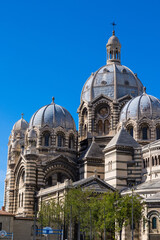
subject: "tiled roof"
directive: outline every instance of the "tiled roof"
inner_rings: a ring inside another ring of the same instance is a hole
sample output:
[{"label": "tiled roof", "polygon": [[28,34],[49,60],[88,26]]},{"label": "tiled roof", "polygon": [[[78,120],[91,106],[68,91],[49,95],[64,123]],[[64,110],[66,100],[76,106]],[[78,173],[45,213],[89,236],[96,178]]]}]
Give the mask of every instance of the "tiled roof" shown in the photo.
[{"label": "tiled roof", "polygon": [[9,216],[14,216],[14,215],[8,212],[1,210],[0,211],[0,215]]},{"label": "tiled roof", "polygon": [[140,146],[128,132],[122,127],[112,139],[108,144],[105,149],[107,149],[114,146],[124,146],[136,148],[139,148]]}]

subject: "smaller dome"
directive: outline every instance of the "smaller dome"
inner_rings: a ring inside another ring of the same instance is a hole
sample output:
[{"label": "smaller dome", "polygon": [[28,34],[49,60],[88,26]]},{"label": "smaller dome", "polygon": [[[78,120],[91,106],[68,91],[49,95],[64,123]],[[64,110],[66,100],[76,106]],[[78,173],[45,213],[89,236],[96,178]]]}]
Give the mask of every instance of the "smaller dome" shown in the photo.
[{"label": "smaller dome", "polygon": [[29,125],[27,121],[23,119],[23,115],[22,118],[15,123],[12,130],[16,131],[19,130],[24,130],[25,131],[28,127]]},{"label": "smaller dome", "polygon": [[53,101],[51,104],[44,106],[41,108],[36,112],[35,112],[30,121],[29,126],[32,127],[36,126],[37,127],[42,127],[46,125],[47,125],[52,128],[61,127],[62,127],[68,130],[73,129],[71,130],[76,130],[76,128],[74,120],[70,113],[64,108],[54,103],[54,99],[53,97]]},{"label": "smaller dome", "polygon": [[142,117],[146,117],[152,120],[160,118],[160,100],[155,97],[151,95],[146,94],[145,87],[142,95],[140,96],[138,96],[130,100],[123,108],[120,115],[120,122],[125,122],[130,119],[133,120],[138,120],[142,118]]}]

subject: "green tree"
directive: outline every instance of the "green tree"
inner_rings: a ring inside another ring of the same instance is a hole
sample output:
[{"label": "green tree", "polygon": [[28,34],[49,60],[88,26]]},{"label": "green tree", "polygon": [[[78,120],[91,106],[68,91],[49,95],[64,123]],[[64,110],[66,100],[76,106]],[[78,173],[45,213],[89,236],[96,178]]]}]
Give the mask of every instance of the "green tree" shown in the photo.
[{"label": "green tree", "polygon": [[[133,212],[134,222],[138,222],[141,220],[143,212],[143,204],[140,197],[137,195],[132,196],[128,195],[122,196],[117,192],[99,193],[94,193],[88,190],[80,188],[72,188],[74,189],[69,189],[67,193],[64,197],[63,202],[56,202],[53,200],[48,201],[47,203],[43,203],[39,212],[39,221],[43,223],[43,226],[57,227],[65,221],[65,225],[76,227],[76,232],[80,232],[84,233],[87,240],[91,235],[96,237],[96,239],[103,239],[105,234],[108,240],[109,238],[113,240],[115,231],[119,233],[121,240],[122,230],[123,228],[132,222],[132,200],[133,202]],[[108,237],[107,233],[112,233],[112,235]],[[77,236],[74,237],[77,238]]]},{"label": "green tree", "polygon": [[38,215],[38,219],[40,223],[43,227],[50,226],[50,227],[59,228],[62,223],[63,219],[63,212],[64,212],[63,208],[63,204],[61,204],[52,199],[50,199],[50,200],[46,202],[42,202]]},{"label": "green tree", "polygon": [[139,195],[129,195],[127,194],[123,196],[121,196],[118,194],[116,194],[115,203],[115,217],[116,227],[116,231],[119,232],[120,238],[120,240],[121,240],[122,234],[122,228],[132,223],[132,203],[133,205],[133,219],[134,223],[138,222],[142,219],[144,207],[144,202],[143,204],[142,200]]},{"label": "green tree", "polygon": [[89,225],[90,219],[89,209],[90,211],[90,199],[92,192],[88,191],[84,191],[80,188],[75,188],[77,189],[70,189],[67,193],[65,197],[64,205],[65,219],[67,219],[67,223],[69,224],[71,220],[72,221],[72,225],[77,224],[82,233],[83,232],[84,232],[88,233],[90,224]]}]

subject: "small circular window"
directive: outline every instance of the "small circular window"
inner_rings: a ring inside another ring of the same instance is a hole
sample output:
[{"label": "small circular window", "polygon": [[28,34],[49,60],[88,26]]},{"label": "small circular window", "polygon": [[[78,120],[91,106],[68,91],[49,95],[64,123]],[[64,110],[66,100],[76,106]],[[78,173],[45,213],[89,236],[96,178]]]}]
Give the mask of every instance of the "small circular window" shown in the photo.
[{"label": "small circular window", "polygon": [[127,73],[126,69],[122,69],[122,73]]},{"label": "small circular window", "polygon": [[107,85],[107,82],[106,81],[102,81],[101,84],[103,85]]},{"label": "small circular window", "polygon": [[126,80],[124,83],[126,86],[129,86],[129,81]]},{"label": "small circular window", "polygon": [[104,68],[103,71],[105,73],[110,71],[106,68]]}]

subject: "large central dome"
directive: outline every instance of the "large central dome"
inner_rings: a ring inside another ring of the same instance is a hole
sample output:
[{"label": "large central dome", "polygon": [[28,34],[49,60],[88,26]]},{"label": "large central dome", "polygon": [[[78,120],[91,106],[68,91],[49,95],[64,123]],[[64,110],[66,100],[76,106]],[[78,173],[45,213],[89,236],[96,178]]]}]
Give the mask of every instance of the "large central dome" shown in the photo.
[{"label": "large central dome", "polygon": [[96,98],[100,95],[102,94],[112,99],[118,99],[126,95],[130,95],[133,97],[135,97],[143,93],[143,86],[141,82],[138,78],[136,74],[135,74],[128,68],[122,65],[121,66],[120,55],[121,45],[118,38],[116,37],[114,32],[113,31],[113,36],[110,37],[106,46],[107,48],[107,65],[104,66],[94,73],[93,72],[84,85],[81,95],[81,101],[84,101],[89,102]]},{"label": "large central dome", "polygon": [[114,64],[109,64],[102,67],[96,72],[91,75],[85,84],[83,88],[81,96],[81,100],[89,102],[90,101],[91,101],[97,97],[102,94],[110,98],[117,99],[122,97],[126,95],[130,95],[134,97],[138,96],[139,95],[143,92],[143,86],[139,79],[137,77],[131,70],[126,67],[122,65],[116,64],[112,63]]},{"label": "large central dome", "polygon": [[51,104],[44,106],[34,113],[30,121],[29,126],[31,127],[33,126],[42,127],[46,125],[47,125],[52,128],[56,128],[56,127],[60,126],[64,128],[69,130],[70,129],[76,130],[75,123],[73,118],[69,112],[64,108],[54,103],[54,99],[53,97],[53,101]]}]

